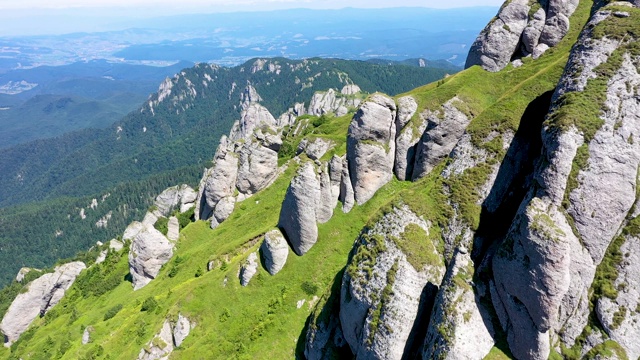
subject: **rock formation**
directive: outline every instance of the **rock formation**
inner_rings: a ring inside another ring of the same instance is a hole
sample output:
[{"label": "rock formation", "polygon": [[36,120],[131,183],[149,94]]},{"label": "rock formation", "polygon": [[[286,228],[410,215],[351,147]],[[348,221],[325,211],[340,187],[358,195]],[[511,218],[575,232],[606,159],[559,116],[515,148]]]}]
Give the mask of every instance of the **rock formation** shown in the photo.
[{"label": "rock formation", "polygon": [[480,65],[486,70],[495,72],[503,69],[515,56],[525,56],[531,54],[536,58],[543,54],[549,48],[557,45],[568,32],[570,24],[569,18],[578,6],[579,0],[571,0],[567,1],[555,0],[545,1],[513,0],[505,3],[495,18],[487,26],[476,39],[471,48],[466,62],[465,69],[474,65]]},{"label": "rock formation", "polygon": [[85,264],[81,262],[73,262],[56,267],[52,273],[48,273],[43,275],[26,285],[26,291],[19,294],[13,301],[7,310],[0,324],[0,329],[4,335],[5,343],[9,345],[17,340],[24,331],[26,330],[36,317],[43,316],[61,300],[65,293],[73,284],[76,278],[82,270],[86,268]]},{"label": "rock formation", "polygon": [[364,204],[374,195],[376,191],[392,179],[395,154],[395,137],[396,129],[395,125],[396,111],[396,106],[393,100],[381,94],[374,94],[360,108],[354,117],[349,128],[347,142],[347,157],[349,169],[355,200],[359,204]]},{"label": "rock formation", "polygon": [[182,212],[186,211],[194,206],[197,194],[192,188],[187,185],[169,187],[156,197],[154,204],[161,215],[165,217],[169,216],[174,209],[178,208]]},{"label": "rock formation", "polygon": [[258,269],[258,257],[256,252],[252,252],[249,256],[245,261],[240,270],[240,282],[242,286],[247,286],[252,278],[257,273]]},{"label": "rock formation", "polygon": [[163,234],[152,226],[146,225],[135,237],[132,242],[129,254],[129,266],[134,290],[137,290],[145,286],[157,276],[162,266],[171,259],[173,255],[174,243],[166,238]]},{"label": "rock formation", "polygon": [[289,252],[289,247],[285,239],[280,230],[276,229],[265,234],[264,241],[262,244],[260,249],[264,260],[264,265],[267,271],[272,275],[277,274],[285,265]]},{"label": "rock formation", "polygon": [[290,243],[294,251],[298,255],[303,255],[316,243],[318,235],[316,207],[320,202],[320,182],[314,164],[310,162],[306,162],[301,166],[296,175],[292,180],[284,199],[278,225],[283,231]]}]

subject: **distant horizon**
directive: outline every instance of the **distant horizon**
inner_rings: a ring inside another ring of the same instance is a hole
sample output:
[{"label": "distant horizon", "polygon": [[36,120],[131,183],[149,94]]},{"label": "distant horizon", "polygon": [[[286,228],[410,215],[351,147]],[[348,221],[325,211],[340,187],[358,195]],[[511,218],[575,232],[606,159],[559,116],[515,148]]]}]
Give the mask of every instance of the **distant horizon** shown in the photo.
[{"label": "distant horizon", "polygon": [[[181,7],[179,11],[173,11],[168,7],[158,7],[151,10],[145,7],[107,6],[89,6],[38,8],[5,8],[7,0],[0,0],[0,38],[31,36],[62,35],[77,33],[94,33],[116,31],[145,27],[134,25],[138,21],[181,16],[202,16],[222,14],[234,14],[302,10],[316,11],[331,10],[375,10],[413,8],[440,10],[448,10],[480,8],[497,8],[496,3],[503,1],[483,0],[454,0],[446,3],[453,5],[463,2],[468,2],[474,5],[440,7],[420,1],[420,6],[413,0],[399,0],[392,5],[387,5],[388,1],[378,1],[368,2],[365,7],[360,0],[346,2],[342,1],[338,2],[333,0],[323,1],[322,5],[316,4],[317,0],[299,1],[275,1],[279,6],[273,6],[268,7],[256,6],[250,8],[226,5],[212,9],[209,5],[202,8]],[[338,3],[342,6],[331,6],[332,3]],[[305,6],[314,4],[318,6]]]}]

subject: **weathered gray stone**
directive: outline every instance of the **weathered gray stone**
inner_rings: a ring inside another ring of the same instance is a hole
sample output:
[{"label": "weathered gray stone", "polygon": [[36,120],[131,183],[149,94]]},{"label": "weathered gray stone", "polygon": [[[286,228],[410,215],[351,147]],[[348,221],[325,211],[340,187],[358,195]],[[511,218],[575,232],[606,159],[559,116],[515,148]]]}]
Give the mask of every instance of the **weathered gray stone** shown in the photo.
[{"label": "weathered gray stone", "polygon": [[418,120],[409,124],[409,122],[414,115],[417,109],[417,104],[411,96],[406,96],[398,99],[398,116],[396,122],[397,133],[396,142],[396,150],[394,168],[394,172],[397,178],[402,181],[412,179],[417,144],[426,129],[427,121],[421,113]]},{"label": "weathered gray stone", "polygon": [[340,184],[340,190],[339,201],[343,203],[343,213],[349,213],[355,204],[355,200],[353,188],[350,177],[349,170],[348,162],[345,157],[345,159],[343,159],[341,181]]},{"label": "weathered gray stone", "polygon": [[[403,355],[418,359],[419,353],[409,354],[404,352],[408,349],[418,350],[423,343],[421,338],[417,344],[407,343],[416,340],[409,337],[420,325],[418,318],[421,304],[432,302],[445,271],[443,259],[427,238],[428,244],[434,258],[439,260],[433,263],[409,263],[410,255],[402,252],[394,239],[403,239],[403,235],[409,225],[419,227],[428,235],[430,225],[405,206],[387,214],[360,237],[356,244],[357,248],[356,253],[343,276],[339,317],[344,336],[356,358],[369,359],[402,359]],[[365,251],[374,257],[375,261],[359,260],[358,254]],[[385,299],[381,295],[389,286],[391,290]],[[416,269],[414,264],[421,268]]]},{"label": "weathered gray stone", "polygon": [[521,36],[528,22],[530,5],[528,0],[514,0],[508,2],[502,7],[494,20],[488,24],[480,34],[472,45],[464,68],[468,68],[474,65],[480,65],[486,70],[494,72],[502,69],[510,62],[512,57],[518,49]]},{"label": "weathered gray stone", "polygon": [[174,216],[173,216],[169,218],[168,225],[167,238],[171,241],[177,241],[179,238],[179,223],[178,219]]},{"label": "weathered gray stone", "polygon": [[313,160],[319,160],[334,144],[329,140],[321,138],[316,138],[311,140],[307,143],[305,148],[305,152],[308,157]]},{"label": "weathered gray stone", "polygon": [[86,327],[83,333],[82,340],[82,344],[84,345],[88,344],[91,340],[91,332],[93,331],[93,327],[89,326],[87,327]]},{"label": "weathered gray stone", "polygon": [[393,175],[393,167],[395,156],[395,130],[396,106],[394,101],[388,97],[380,94],[375,94],[361,106],[351,122],[349,129],[347,141],[347,156],[349,168],[355,199],[358,204],[365,204],[375,193],[379,189],[391,180]]},{"label": "weathered gray stone", "polygon": [[360,93],[361,91],[360,87],[354,84],[349,84],[351,85],[346,85],[342,88],[341,93],[341,94],[346,95],[354,95]]},{"label": "weathered gray stone", "polygon": [[140,222],[134,221],[126,228],[122,237],[123,241],[132,240],[144,227],[144,225]]},{"label": "weathered gray stone", "polygon": [[494,345],[495,331],[490,320],[492,316],[484,307],[475,294],[472,280],[474,269],[469,253],[463,249],[459,249],[455,254],[450,264],[436,298],[429,325],[422,357],[424,359],[484,359]]},{"label": "weathered gray stone", "polygon": [[546,17],[546,12],[544,8],[539,8],[534,14],[532,19],[528,23],[522,34],[522,43],[524,48],[527,53],[533,53],[535,49],[539,42],[543,29],[545,25]]},{"label": "weathered gray stone", "polygon": [[173,340],[175,347],[181,346],[183,342],[189,334],[193,326],[189,319],[185,317],[181,314],[178,314],[178,318],[173,331]]},{"label": "weathered gray stone", "polygon": [[334,155],[328,164],[329,175],[331,187],[331,197],[333,200],[331,208],[334,209],[338,202],[340,194],[340,187],[342,176],[343,160],[340,156]]},{"label": "weathered gray stone", "polygon": [[34,271],[40,272],[40,270],[26,267],[22,267],[19,271],[15,278],[16,282],[21,282],[25,279],[24,278],[29,272]]},{"label": "weathered gray stone", "polygon": [[443,104],[441,110],[434,112],[428,111],[424,113],[427,123],[426,130],[423,134],[419,142],[417,147],[412,179],[417,180],[427,175],[444,157],[448,156],[462,137],[468,124],[471,120],[462,112],[456,106],[464,106],[461,100],[455,97]]},{"label": "weathered gray stone", "polygon": [[239,163],[238,175],[236,187],[241,193],[249,195],[254,194],[270,185],[275,179],[277,175],[278,163],[278,155],[277,150],[274,150],[264,141],[255,140],[244,144],[239,154],[240,158]]},{"label": "weathered gray stone", "polygon": [[109,243],[109,249],[111,249],[117,252],[121,251],[123,249],[124,245],[122,242],[116,239],[112,239]]},{"label": "weathered gray stone", "polygon": [[241,286],[247,286],[252,278],[257,273],[258,269],[258,257],[256,252],[252,252],[245,261],[241,268],[240,273],[240,280]]},{"label": "weathered gray stone", "polygon": [[149,342],[140,352],[137,359],[140,360],[161,360],[168,359],[169,356],[174,350],[171,326],[168,320],[165,320],[159,333],[155,335],[154,339]]},{"label": "weathered gray stone", "polygon": [[27,291],[19,294],[13,301],[7,310],[0,324],[0,330],[4,336],[6,345],[9,345],[17,340],[20,336],[29,326],[36,317],[43,316],[62,299],[66,291],[70,288],[81,271],[86,268],[85,264],[81,262],[73,262],[56,267],[52,273],[48,273],[41,276],[27,285]]},{"label": "weathered gray stone", "polygon": [[298,255],[303,255],[316,243],[318,235],[316,208],[320,202],[320,182],[313,163],[307,162],[301,166],[296,175],[292,180],[283,202],[278,227],[281,228],[286,235],[294,251]]},{"label": "weathered gray stone", "polygon": [[233,145],[229,144],[223,136],[223,138],[217,150],[214,160],[214,166],[207,175],[205,183],[204,194],[208,208],[211,209],[211,215],[205,214],[201,212],[201,219],[208,219],[210,215],[211,217],[213,210],[221,199],[234,195],[238,174],[238,155],[233,152]]},{"label": "weathered gray stone", "polygon": [[235,207],[236,199],[231,196],[222,199],[218,202],[214,210],[214,217],[219,224],[225,221],[232,213]]},{"label": "weathered gray stone", "polygon": [[187,185],[184,184],[179,186],[175,186],[165,189],[161,194],[156,197],[154,204],[161,215],[165,217],[169,216],[173,210],[177,208],[179,209],[188,204],[194,203],[197,195],[193,189]]},{"label": "weathered gray stone", "polygon": [[319,181],[320,180],[320,200],[316,207],[316,216],[318,223],[325,223],[329,221],[333,215],[333,211],[336,205],[337,197],[334,201],[332,194],[332,186],[327,162],[320,165]]},{"label": "weathered gray stone", "polygon": [[289,252],[289,247],[285,239],[280,230],[276,229],[265,234],[265,237],[260,249],[262,253],[266,270],[272,275],[277,274],[285,265]]},{"label": "weathered gray stone", "polygon": [[170,241],[159,231],[150,225],[146,225],[141,232],[136,235],[132,243],[129,254],[129,265],[134,290],[137,290],[145,286],[156,277],[163,265],[170,260],[173,254],[174,243]]}]

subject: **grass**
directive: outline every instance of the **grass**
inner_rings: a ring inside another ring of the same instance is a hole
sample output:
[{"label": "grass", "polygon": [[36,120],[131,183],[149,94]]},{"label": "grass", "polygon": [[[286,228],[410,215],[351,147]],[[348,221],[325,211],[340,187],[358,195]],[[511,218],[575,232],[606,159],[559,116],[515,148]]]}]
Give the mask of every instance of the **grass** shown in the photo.
[{"label": "grass", "polygon": [[411,223],[405,227],[404,231],[399,238],[392,237],[393,241],[406,256],[408,261],[417,271],[421,271],[427,266],[444,266],[443,257],[443,251],[439,252],[434,245],[430,236],[425,230],[416,224]]}]

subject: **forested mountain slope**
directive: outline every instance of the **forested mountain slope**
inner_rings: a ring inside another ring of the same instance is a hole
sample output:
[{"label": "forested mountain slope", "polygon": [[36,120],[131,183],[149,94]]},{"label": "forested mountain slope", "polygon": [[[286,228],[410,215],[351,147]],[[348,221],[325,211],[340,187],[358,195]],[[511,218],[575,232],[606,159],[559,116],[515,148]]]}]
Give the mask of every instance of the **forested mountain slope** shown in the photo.
[{"label": "forested mountain slope", "polygon": [[[105,241],[121,233],[129,222],[142,216],[158,193],[172,184],[185,183],[196,185],[204,167],[209,166],[220,136],[228,132],[234,120],[239,119],[244,93],[248,82],[261,91],[264,105],[277,117],[299,102],[299,107],[310,108],[314,93],[334,88],[333,97],[341,97],[340,91],[346,84],[357,84],[366,92],[381,91],[398,93],[443,77],[450,70],[413,66],[372,64],[367,62],[318,59],[300,61],[281,59],[256,59],[234,69],[203,64],[183,70],[173,78],[168,78],[143,106],[109,128],[102,130],[90,129],[66,134],[57,138],[39,140],[0,151],[0,206],[0,275],[2,285],[8,283],[21,266],[48,267],[58,259],[69,257],[99,240]],[[334,106],[330,97],[317,99],[314,112],[322,112],[323,101]],[[96,222],[109,216],[108,226],[96,227]],[[98,205],[90,206],[96,200]]]}]

